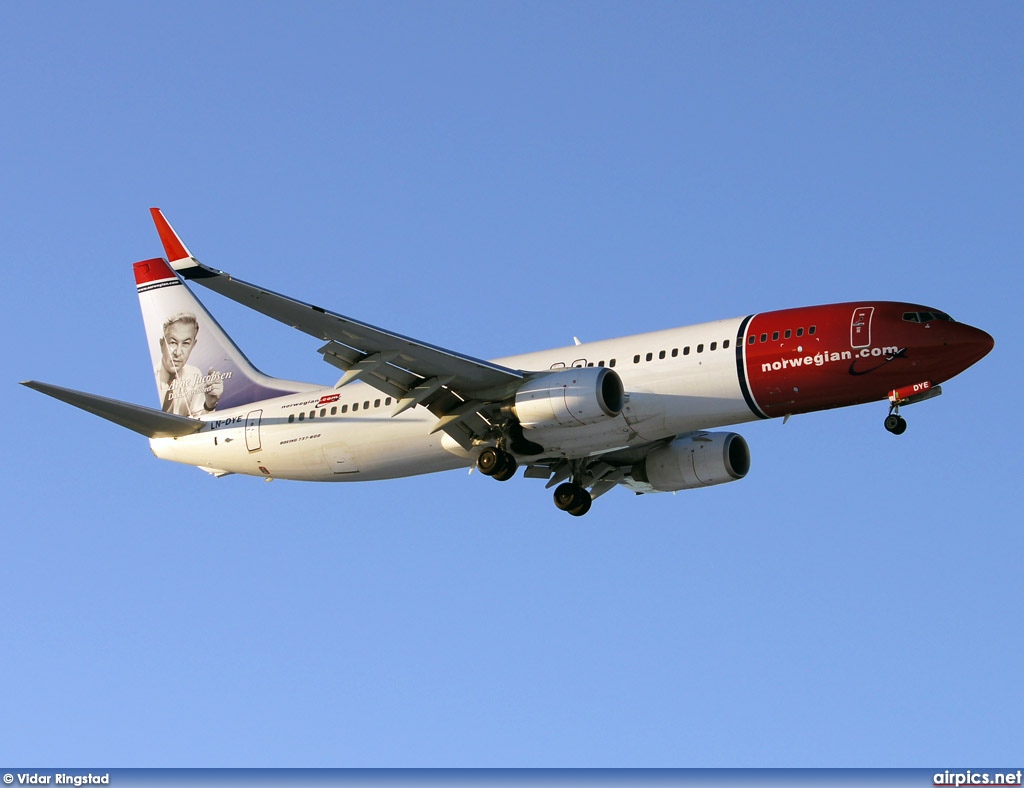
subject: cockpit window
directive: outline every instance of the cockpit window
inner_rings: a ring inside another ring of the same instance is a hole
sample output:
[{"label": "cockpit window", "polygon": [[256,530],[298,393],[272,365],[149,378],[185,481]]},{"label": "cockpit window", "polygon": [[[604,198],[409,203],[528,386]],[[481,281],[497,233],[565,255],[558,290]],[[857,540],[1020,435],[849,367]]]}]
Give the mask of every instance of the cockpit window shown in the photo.
[{"label": "cockpit window", "polygon": [[927,323],[936,320],[940,320],[950,322],[955,322],[949,315],[943,312],[935,311],[923,311],[919,312],[907,312],[903,314],[903,320],[907,322],[922,323]]}]

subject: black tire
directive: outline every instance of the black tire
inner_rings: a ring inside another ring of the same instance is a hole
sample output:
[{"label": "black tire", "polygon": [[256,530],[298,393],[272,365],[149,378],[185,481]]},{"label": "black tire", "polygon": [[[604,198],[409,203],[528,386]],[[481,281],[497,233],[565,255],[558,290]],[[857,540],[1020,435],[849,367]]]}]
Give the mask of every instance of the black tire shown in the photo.
[{"label": "black tire", "polygon": [[906,423],[899,415],[891,414],[885,420],[884,425],[886,430],[894,434],[900,434],[899,430],[901,421],[903,424],[903,428],[905,431]]},{"label": "black tire", "polygon": [[486,476],[493,476],[501,470],[502,462],[502,457],[504,453],[493,447],[488,447],[483,450],[478,457],[477,462],[477,467],[482,474]]},{"label": "black tire", "polygon": [[555,506],[562,511],[567,511],[579,502],[578,493],[579,488],[575,483],[567,482],[557,486],[553,495]]},{"label": "black tire", "polygon": [[492,478],[498,481],[506,481],[512,478],[515,474],[518,468],[515,458],[510,454],[506,452],[501,452],[501,464],[498,470],[492,474]]},{"label": "black tire", "polygon": [[567,510],[570,515],[577,517],[585,515],[590,510],[593,500],[587,490],[579,488],[581,495],[576,505]]}]

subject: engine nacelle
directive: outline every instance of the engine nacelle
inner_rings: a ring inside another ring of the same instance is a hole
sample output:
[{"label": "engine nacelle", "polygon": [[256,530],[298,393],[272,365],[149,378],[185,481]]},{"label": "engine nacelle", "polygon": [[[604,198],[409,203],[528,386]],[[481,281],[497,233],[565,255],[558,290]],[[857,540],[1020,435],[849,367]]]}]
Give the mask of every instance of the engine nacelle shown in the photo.
[{"label": "engine nacelle", "polygon": [[514,407],[515,415],[524,429],[539,429],[593,424],[603,419],[618,417],[625,403],[623,383],[617,373],[607,367],[582,367],[562,370],[537,377],[524,384],[516,393]]},{"label": "engine nacelle", "polygon": [[648,483],[654,490],[666,492],[704,487],[742,479],[750,469],[750,454],[748,445],[741,435],[733,433],[697,433],[677,439],[667,446],[650,452],[643,461],[634,466],[631,474],[636,481]]}]

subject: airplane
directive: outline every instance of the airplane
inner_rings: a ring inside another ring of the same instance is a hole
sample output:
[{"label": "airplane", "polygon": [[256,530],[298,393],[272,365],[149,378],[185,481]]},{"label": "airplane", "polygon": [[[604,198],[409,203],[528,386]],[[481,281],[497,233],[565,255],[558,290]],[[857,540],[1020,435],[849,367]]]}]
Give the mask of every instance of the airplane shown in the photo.
[{"label": "airplane", "polygon": [[[899,408],[941,395],[940,385],[982,359],[995,347],[992,336],[927,306],[887,301],[862,301],[780,310],[547,350],[488,361],[428,344],[244,282],[196,260],[158,208],[150,209],[166,256],[134,263],[134,273],[161,407],[150,408],[35,381],[22,384],[146,436],[156,457],[196,466],[217,477],[238,474],[274,479],[345,482],[390,479],[468,467],[499,481],[508,481],[524,466],[524,477],[546,480],[557,508],[577,517],[588,513],[594,500],[619,485],[639,494],[700,488],[744,479],[752,463],[748,445],[740,434],[716,430],[729,425],[874,402],[889,402],[884,427],[897,436],[907,429]],[[323,360],[343,373],[333,386],[272,378],[255,369],[187,285],[201,285],[318,339]]]}]

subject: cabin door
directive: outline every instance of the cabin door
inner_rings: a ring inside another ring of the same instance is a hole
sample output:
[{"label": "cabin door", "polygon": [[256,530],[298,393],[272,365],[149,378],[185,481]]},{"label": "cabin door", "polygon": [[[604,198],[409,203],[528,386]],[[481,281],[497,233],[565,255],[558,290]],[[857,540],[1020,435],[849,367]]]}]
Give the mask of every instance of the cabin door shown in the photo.
[{"label": "cabin door", "polygon": [[245,435],[246,445],[249,452],[255,452],[261,450],[260,427],[262,409],[251,411],[247,416],[245,426]]},{"label": "cabin door", "polygon": [[871,346],[871,323],[874,311],[874,307],[858,307],[854,311],[851,323],[851,338],[850,343],[852,348],[866,348]]}]

